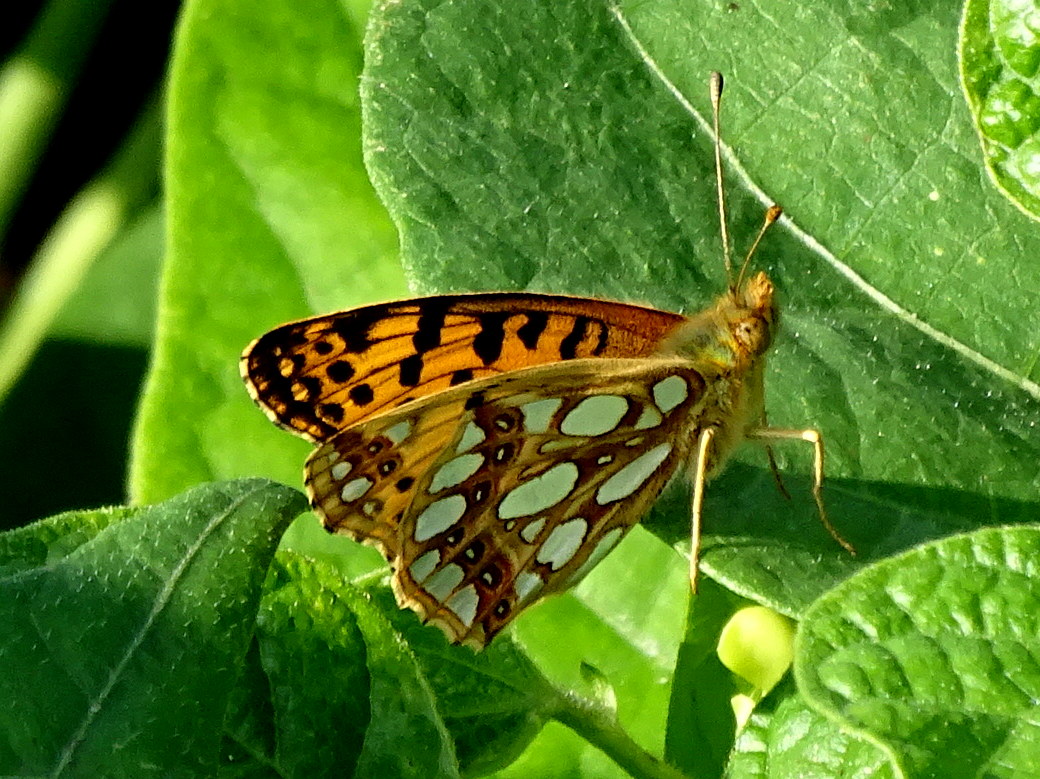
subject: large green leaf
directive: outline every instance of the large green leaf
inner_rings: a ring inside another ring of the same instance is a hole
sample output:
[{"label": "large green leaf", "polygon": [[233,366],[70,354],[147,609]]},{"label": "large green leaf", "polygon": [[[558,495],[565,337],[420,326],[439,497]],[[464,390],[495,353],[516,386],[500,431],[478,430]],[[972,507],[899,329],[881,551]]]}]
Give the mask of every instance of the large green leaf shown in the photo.
[{"label": "large green leaf", "polygon": [[1040,215],[1040,98],[1037,94],[1040,82],[1040,10],[1035,3],[1012,0],[971,0],[966,3],[961,35],[961,66],[964,89],[976,123],[986,164],[997,185],[1020,207],[1035,218]]},{"label": "large green leaf", "polygon": [[[710,486],[704,569],[732,589],[793,615],[863,563],[956,530],[1035,517],[1040,454],[1037,315],[1025,295],[1007,294],[1009,278],[1022,290],[1040,287],[1035,226],[986,183],[969,117],[956,86],[956,9],[911,4],[885,10],[851,8],[847,2],[757,6],[673,0],[651,4],[572,0],[511,5],[483,0],[397,0],[375,10],[366,44],[362,98],[368,168],[401,233],[405,264],[418,290],[524,288],[640,300],[682,311],[704,306],[723,286],[707,124],[706,72],[717,67],[729,78],[724,119],[734,232],[743,247],[773,198],[792,216],[768,236],[759,260],[781,289],[784,327],[768,366],[768,409],[774,425],[820,427],[828,443],[830,517],[861,553],[852,561],[818,525],[808,491],[809,453],[778,451],[794,502],[781,499],[760,453],[751,451]],[[283,319],[362,302],[363,258],[391,255],[395,235],[376,208],[351,148],[360,149],[354,87],[360,57],[343,6],[312,0],[292,7],[198,0],[187,5],[171,80],[169,183],[170,245],[155,366],[138,429],[133,485],[137,496],[164,495],[209,474],[259,473],[295,483],[307,447],[270,427],[241,390],[234,362],[243,344]],[[681,561],[633,554],[626,544],[575,592],[530,610],[515,626],[519,642],[554,682],[583,690],[580,661],[590,657],[617,696],[619,722],[658,755],[694,685],[689,674],[675,690],[671,674],[682,624]],[[470,704],[487,680],[444,644],[425,667],[431,680],[448,673],[456,687],[430,687],[462,765],[489,765],[478,746],[480,709]],[[514,769],[602,776],[614,767],[555,725],[532,741]],[[516,730],[501,748],[511,755],[546,716],[558,716],[589,740],[608,732],[600,715],[581,718],[512,696],[487,721]],[[663,499],[646,526],[670,544],[688,544],[688,496],[676,489]],[[827,721],[790,718],[776,735],[836,738],[832,759],[846,748]],[[352,559],[340,567],[352,576],[372,565],[351,542],[332,538],[325,547]],[[387,636],[415,647],[431,639],[403,612],[409,628]],[[789,766],[812,764],[812,750],[786,752]],[[281,699],[285,712],[305,710],[302,697]],[[717,729],[706,728],[712,745],[726,743]],[[877,764],[876,753],[864,749],[862,764]],[[369,702],[399,705],[392,694]],[[694,751],[672,743],[672,757]],[[375,219],[361,232],[357,214]],[[392,284],[373,298],[398,295]],[[654,601],[662,581],[669,597]]]},{"label": "large green leaf", "polygon": [[0,772],[5,775],[142,776],[203,775],[215,770],[226,705],[250,640],[266,566],[284,529],[305,505],[298,492],[260,480],[202,486],[152,508],[71,512],[0,537],[0,609],[5,628],[0,647]]},{"label": "large green leaf", "polygon": [[795,693],[793,683],[787,683],[779,688],[757,708],[737,741],[725,774],[730,779],[787,779],[795,775],[801,779],[830,779],[837,776],[859,776],[884,779],[895,776],[884,751],[867,740],[839,727],[829,719],[809,708],[805,701]]},{"label": "large green leaf", "polygon": [[[959,528],[1024,518],[1035,512],[1040,406],[1034,363],[1040,337],[1033,306],[1005,292],[1010,276],[1027,289],[1040,284],[1040,266],[1021,261],[1040,251],[1040,231],[996,193],[980,187],[982,168],[966,163],[976,144],[957,91],[955,9],[933,8],[857,14],[842,3],[786,3],[769,11],[687,1],[627,5],[588,0],[516,8],[491,1],[385,3],[372,22],[364,87],[367,158],[374,180],[399,226],[406,265],[424,289],[529,288],[643,299],[671,308],[697,309],[722,287],[708,136],[707,71],[718,67],[730,76],[726,120],[736,234],[747,237],[771,198],[783,202],[792,218],[770,236],[761,257],[781,290],[785,323],[766,380],[770,420],[779,426],[819,426],[828,441],[831,518],[868,559]],[[718,543],[705,554],[705,568],[732,587],[793,614],[856,566],[814,522],[807,500],[788,505],[777,496],[759,454],[755,467],[735,468],[711,490],[706,516]],[[655,529],[671,540],[682,538],[688,511],[680,500]],[[806,477],[795,474],[786,481],[803,496]]]},{"label": "large green leaf", "polygon": [[888,749],[906,776],[1021,776],[1033,775],[1040,764],[1039,720],[1036,703],[1040,685],[1040,666],[1036,654],[1036,638],[1040,633],[1040,570],[1040,527],[988,529],[936,542],[875,565],[822,597],[806,614],[797,642],[796,672],[800,687],[813,706],[848,729],[863,733]]},{"label": "large green leaf", "polygon": [[245,0],[197,0],[186,4],[178,32],[170,77],[166,169],[168,244],[153,363],[136,428],[130,483],[133,500],[157,501],[201,480],[261,474],[296,484],[307,446],[272,434],[268,423],[252,406],[238,376],[237,358],[250,341],[281,321],[403,293],[403,283],[396,261],[396,236],[366,177],[361,158],[358,89],[366,2],[336,3],[320,0],[259,6]]},{"label": "large green leaf", "polygon": [[275,569],[261,613],[260,649],[264,668],[269,678],[277,731],[277,764],[286,776],[309,776],[342,773],[351,765],[358,776],[428,777],[458,775],[453,746],[436,707],[432,691],[413,654],[374,604],[363,594],[342,580],[333,568],[283,552]]}]

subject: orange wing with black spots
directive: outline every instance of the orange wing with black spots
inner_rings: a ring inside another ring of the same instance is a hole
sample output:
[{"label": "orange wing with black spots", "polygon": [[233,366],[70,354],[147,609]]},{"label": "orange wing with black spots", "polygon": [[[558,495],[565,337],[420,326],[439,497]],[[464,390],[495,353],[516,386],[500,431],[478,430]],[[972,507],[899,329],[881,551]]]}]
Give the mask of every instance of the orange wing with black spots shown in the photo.
[{"label": "orange wing with black spots", "polygon": [[318,443],[359,422],[379,415],[410,401],[471,381],[527,367],[580,358],[634,358],[652,355],[685,318],[678,314],[625,303],[529,293],[492,293],[438,296],[379,304],[289,323],[266,333],[247,347],[241,359],[241,373],[254,400],[276,425]]}]

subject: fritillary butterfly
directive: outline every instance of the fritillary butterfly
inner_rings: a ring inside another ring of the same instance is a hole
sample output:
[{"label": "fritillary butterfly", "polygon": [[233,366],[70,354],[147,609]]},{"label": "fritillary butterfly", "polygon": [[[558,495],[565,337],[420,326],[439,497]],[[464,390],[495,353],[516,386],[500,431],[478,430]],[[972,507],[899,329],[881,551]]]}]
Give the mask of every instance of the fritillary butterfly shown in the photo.
[{"label": "fritillary butterfly", "polygon": [[[816,449],[814,491],[825,526],[848,548],[827,522],[820,498],[824,449],[817,431],[768,428],[763,413],[763,356],[770,346],[777,317],[772,284],[763,272],[745,281],[742,272],[713,306],[693,316],[605,300],[523,293],[447,295],[373,305],[283,325],[258,338],[242,355],[242,373],[253,399],[276,424],[319,445],[306,462],[305,479],[312,506],[328,530],[377,546],[391,564],[396,600],[443,630],[451,641],[482,648],[526,607],[545,595],[573,586],[635,525],[684,462],[693,482],[691,585],[696,583],[701,506],[705,481],[721,468],[732,449],[744,438],[801,438]],[[712,78],[716,137],[721,77]],[[720,209],[728,271],[728,240],[721,196]],[[781,212],[773,206],[758,238]],[[716,168],[722,194],[720,153],[716,142]]]}]

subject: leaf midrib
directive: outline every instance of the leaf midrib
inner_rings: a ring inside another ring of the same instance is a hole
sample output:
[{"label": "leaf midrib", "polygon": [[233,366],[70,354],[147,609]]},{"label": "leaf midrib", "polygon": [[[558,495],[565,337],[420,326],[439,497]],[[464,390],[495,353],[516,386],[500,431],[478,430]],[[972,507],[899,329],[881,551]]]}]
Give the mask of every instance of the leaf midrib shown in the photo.
[{"label": "leaf midrib", "polygon": [[188,566],[194,559],[204,544],[217,528],[236,512],[247,500],[263,490],[254,489],[235,499],[222,513],[213,517],[196,539],[186,550],[159,592],[152,609],[138,631],[129,643],[125,652],[114,667],[106,683],[89,703],[83,720],[62,751],[50,776],[59,777],[69,766],[79,746],[84,742],[87,732],[102,709],[103,704],[121,678],[123,673],[143,643],[159,616],[168,604],[178,583],[182,578]]},{"label": "leaf midrib", "polygon": [[[785,214],[779,221],[793,237],[828,264],[879,307],[920,332],[940,345],[954,352],[988,373],[1027,393],[1036,400],[1040,400],[1040,385],[1012,371],[950,335],[931,325],[900,305],[843,262],[831,251]],[[707,119],[700,114],[667,75],[642,44],[629,24],[619,4],[611,3],[610,12],[654,78],[659,81],[709,137],[713,137],[713,128]],[[721,142],[722,153],[727,163],[727,171],[766,209],[775,203],[750,176],[729,145]]]}]

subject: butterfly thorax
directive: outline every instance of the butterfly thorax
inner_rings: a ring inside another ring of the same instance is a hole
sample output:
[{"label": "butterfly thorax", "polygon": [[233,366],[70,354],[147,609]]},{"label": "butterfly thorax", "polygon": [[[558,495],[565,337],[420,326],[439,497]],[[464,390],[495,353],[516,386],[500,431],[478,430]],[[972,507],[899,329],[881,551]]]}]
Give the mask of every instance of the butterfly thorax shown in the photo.
[{"label": "butterfly thorax", "polygon": [[764,273],[760,273],[738,288],[730,289],[717,300],[715,305],[691,317],[676,333],[662,351],[688,359],[705,380],[706,396],[701,413],[691,421],[690,437],[695,438],[704,427],[713,426],[717,429],[710,471],[717,471],[736,444],[744,438],[747,430],[762,423],[764,416],[763,368],[765,354],[770,347],[777,322],[772,283]]}]

